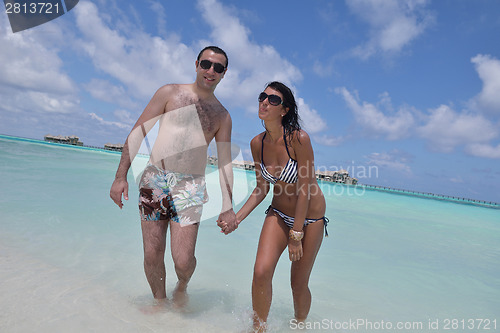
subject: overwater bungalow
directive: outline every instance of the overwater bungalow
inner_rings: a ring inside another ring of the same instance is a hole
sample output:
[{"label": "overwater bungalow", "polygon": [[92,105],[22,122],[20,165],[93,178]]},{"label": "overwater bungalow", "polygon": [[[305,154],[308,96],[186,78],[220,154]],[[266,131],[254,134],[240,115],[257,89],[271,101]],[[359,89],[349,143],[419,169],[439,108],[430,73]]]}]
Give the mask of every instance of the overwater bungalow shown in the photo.
[{"label": "overwater bungalow", "polygon": [[44,140],[50,142],[65,144],[81,146],[83,146],[83,142],[79,141],[79,137],[75,136],[76,135],[66,136],[62,136],[58,135],[56,136],[49,134],[48,134],[44,136]]},{"label": "overwater bungalow", "polygon": [[248,170],[250,170],[251,171],[255,169],[254,163],[249,161],[238,161],[236,160],[232,162],[233,166],[234,166],[237,168]]},{"label": "overwater bungalow", "polygon": [[349,185],[356,185],[358,181],[356,178],[350,177],[348,172],[345,170],[336,171],[322,170],[316,170],[316,179],[331,182],[341,183]]},{"label": "overwater bungalow", "polygon": [[108,150],[117,151],[123,151],[123,144],[115,144],[107,143],[104,145],[104,149]]}]

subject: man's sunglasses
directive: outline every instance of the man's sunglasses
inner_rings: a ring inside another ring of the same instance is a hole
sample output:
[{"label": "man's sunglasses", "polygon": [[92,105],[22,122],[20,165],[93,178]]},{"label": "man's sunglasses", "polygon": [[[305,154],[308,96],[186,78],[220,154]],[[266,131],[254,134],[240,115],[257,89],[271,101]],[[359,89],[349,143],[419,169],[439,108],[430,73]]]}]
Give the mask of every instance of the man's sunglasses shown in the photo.
[{"label": "man's sunglasses", "polygon": [[210,61],[205,59],[206,60],[201,60],[200,63],[199,62],[201,68],[205,70],[208,70],[213,66],[215,72],[220,74],[223,73],[226,68],[225,66],[219,63],[214,63]]},{"label": "man's sunglasses", "polygon": [[274,106],[279,106],[277,105],[283,104],[283,102],[280,96],[276,95],[273,94],[269,95],[264,92],[263,92],[259,94],[258,100],[259,102],[263,102],[267,97],[269,104],[270,104]]}]

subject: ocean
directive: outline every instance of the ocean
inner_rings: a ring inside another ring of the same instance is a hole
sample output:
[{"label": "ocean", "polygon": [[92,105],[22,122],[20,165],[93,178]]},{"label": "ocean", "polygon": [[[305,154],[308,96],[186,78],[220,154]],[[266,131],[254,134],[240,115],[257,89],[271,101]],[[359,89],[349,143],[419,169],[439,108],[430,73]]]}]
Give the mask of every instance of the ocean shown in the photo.
[{"label": "ocean", "polygon": [[[205,206],[196,249],[198,265],[189,286],[189,305],[182,311],[167,306],[163,311],[152,313],[146,310],[154,303],[142,267],[142,240],[137,202],[138,194],[133,172],[129,173],[130,199],[121,211],[109,198],[109,191],[120,157],[118,153],[46,143],[0,135],[0,332],[246,332],[251,326],[251,280],[258,239],[270,196],[231,234],[225,237],[215,223],[220,207],[218,175],[214,167],[207,166],[207,181],[210,200]],[[294,322],[290,282],[290,264],[285,254],[280,260],[273,281],[273,301],[269,318],[269,332],[319,331],[330,332],[358,332],[385,331],[431,332],[500,330],[500,209],[327,183],[320,183],[326,195],[329,237],[324,239],[311,276],[310,284],[313,300],[308,321],[303,325]],[[240,207],[252,189],[254,173],[235,168],[235,208]],[[176,279],[170,254],[167,249],[167,296],[173,291]]]}]

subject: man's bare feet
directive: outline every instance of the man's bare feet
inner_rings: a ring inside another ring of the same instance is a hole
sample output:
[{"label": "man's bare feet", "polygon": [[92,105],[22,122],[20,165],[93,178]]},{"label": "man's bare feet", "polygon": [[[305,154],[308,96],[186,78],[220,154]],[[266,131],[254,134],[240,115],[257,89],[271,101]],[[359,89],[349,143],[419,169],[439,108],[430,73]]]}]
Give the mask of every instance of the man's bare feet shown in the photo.
[{"label": "man's bare feet", "polygon": [[141,304],[139,308],[142,313],[147,314],[153,314],[165,311],[170,303],[170,300],[166,298],[162,298],[164,299],[154,299],[148,304]]},{"label": "man's bare feet", "polygon": [[173,304],[176,308],[180,309],[184,309],[186,306],[188,302],[189,298],[187,292],[187,284],[178,281],[176,286],[172,294],[172,298]]}]

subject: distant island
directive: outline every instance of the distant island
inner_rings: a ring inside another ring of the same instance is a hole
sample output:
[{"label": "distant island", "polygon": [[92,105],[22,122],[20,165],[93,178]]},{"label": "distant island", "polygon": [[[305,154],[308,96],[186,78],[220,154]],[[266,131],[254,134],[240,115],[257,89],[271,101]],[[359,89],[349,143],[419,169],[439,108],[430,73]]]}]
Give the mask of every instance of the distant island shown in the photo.
[{"label": "distant island", "polygon": [[[355,185],[358,183],[358,179],[349,176],[349,174],[346,170],[332,171],[324,171],[316,170],[316,179],[331,182],[340,183],[348,185]],[[74,135],[68,136],[63,136],[59,135],[55,136],[50,134],[44,136],[45,141],[49,142],[79,146],[84,146],[83,142],[80,141],[78,136]],[[247,170],[254,170],[254,163],[247,161],[235,161],[232,163],[235,167]],[[123,144],[115,144],[107,143],[103,146],[105,150],[118,151],[123,151]],[[217,158],[213,156],[207,156],[207,164],[212,165],[217,165]],[[95,147],[97,148],[104,149],[101,147]]]},{"label": "distant island", "polygon": [[[477,205],[493,208],[500,209],[499,203],[452,196],[408,190],[388,187],[386,186],[363,184],[358,183],[358,179],[350,176],[347,170],[330,171],[326,170],[316,170],[316,178],[322,181],[347,185],[353,185],[357,188],[367,189],[406,195],[429,198],[430,199],[445,200],[455,202]],[[107,143],[103,147],[87,146],[82,143],[77,136],[73,135],[69,136],[53,135],[48,134],[44,136],[44,140],[48,142],[93,148],[101,150],[115,151],[120,152],[123,150],[123,144],[115,144]],[[255,167],[254,163],[250,161],[240,161],[234,160],[232,163],[234,167],[241,169],[253,171]],[[217,166],[217,157],[213,156],[207,156],[207,165]]]},{"label": "distant island", "polygon": [[[59,135],[55,136],[50,134],[48,134],[44,136],[44,141],[62,144],[65,144],[79,146],[84,146],[84,143],[80,141],[78,136],[73,135],[69,136],[63,136]],[[122,151],[123,149],[123,144],[118,144],[106,143],[103,148],[101,147],[95,147],[97,148],[114,151]]]}]

